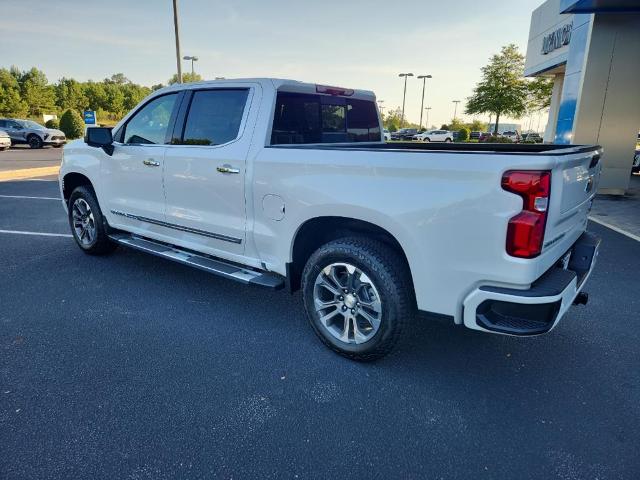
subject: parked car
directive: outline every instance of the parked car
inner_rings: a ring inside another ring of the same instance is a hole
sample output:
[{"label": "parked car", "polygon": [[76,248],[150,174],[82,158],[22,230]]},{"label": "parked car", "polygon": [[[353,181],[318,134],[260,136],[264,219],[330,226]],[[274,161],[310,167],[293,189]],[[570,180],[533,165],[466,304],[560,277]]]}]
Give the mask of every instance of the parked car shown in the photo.
[{"label": "parked car", "polygon": [[[301,289],[309,321],[316,334],[330,348],[352,359],[371,360],[389,353],[420,311],[475,330],[506,335],[535,335],[550,331],[574,302],[586,303],[583,289],[597,255],[599,239],[585,231],[600,172],[600,147],[572,145],[521,145],[462,144],[445,147],[419,143],[401,145],[383,142],[374,93],[275,79],[248,79],[178,84],[153,92],[113,128],[88,128],[86,139],[67,144],[59,173],[61,197],[75,242],[85,254],[106,254],[123,245],[247,284],[273,288]],[[77,260],[74,267],[90,269],[94,264]],[[248,301],[240,297],[225,296],[225,302]]]},{"label": "parked car", "polygon": [[522,137],[522,141],[525,142],[532,143],[530,142],[537,143],[541,143],[543,142],[543,138],[537,133],[533,132],[525,134]]},{"label": "parked car", "polygon": [[41,148],[46,145],[61,148],[66,142],[65,134],[61,130],[47,128],[33,121],[9,118],[0,119],[0,128],[6,131],[11,138],[13,144],[27,144],[32,148]]},{"label": "parked car", "polygon": [[507,138],[514,142],[518,142],[521,140],[521,136],[519,132],[517,131],[506,131],[501,134],[502,137]]},{"label": "parked car", "polygon": [[3,151],[8,150],[11,146],[11,139],[9,135],[3,130],[0,130],[0,150]]},{"label": "parked car", "polygon": [[477,131],[471,131],[470,134],[469,138],[475,140],[479,140],[483,132]]},{"label": "parked car", "polygon": [[391,134],[388,129],[383,129],[383,137],[384,141],[390,141],[392,137],[391,138]]},{"label": "parked car", "polygon": [[413,139],[418,141],[429,142],[452,142],[455,138],[453,132],[446,130],[429,130],[414,136]]},{"label": "parked car", "polygon": [[633,161],[632,168],[632,173],[640,173],[640,148],[636,148]]},{"label": "parked car", "polygon": [[412,140],[414,136],[418,133],[418,130],[414,128],[402,128],[391,134],[391,138],[394,140]]},{"label": "parked car", "polygon": [[478,138],[478,141],[481,142],[486,142],[490,141],[493,136],[493,134],[489,132],[482,132]]}]

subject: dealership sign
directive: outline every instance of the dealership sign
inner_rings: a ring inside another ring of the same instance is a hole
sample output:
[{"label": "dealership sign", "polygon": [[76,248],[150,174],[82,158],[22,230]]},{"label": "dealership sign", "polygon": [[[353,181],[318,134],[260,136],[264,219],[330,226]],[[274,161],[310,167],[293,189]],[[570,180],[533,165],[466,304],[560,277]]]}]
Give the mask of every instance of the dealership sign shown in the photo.
[{"label": "dealership sign", "polygon": [[573,22],[571,22],[544,36],[541,52],[544,56],[549,53],[570,43],[573,24]]}]

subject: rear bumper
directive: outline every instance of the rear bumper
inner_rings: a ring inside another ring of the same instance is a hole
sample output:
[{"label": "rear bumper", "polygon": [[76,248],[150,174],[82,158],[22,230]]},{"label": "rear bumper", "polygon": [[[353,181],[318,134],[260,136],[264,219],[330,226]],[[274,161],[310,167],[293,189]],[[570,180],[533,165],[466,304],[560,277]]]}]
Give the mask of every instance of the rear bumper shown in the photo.
[{"label": "rear bumper", "polygon": [[464,302],[463,320],[466,327],[487,332],[523,336],[538,335],[549,331],[554,328],[562,317],[571,306],[583,287],[595,265],[599,249],[600,239],[591,233],[585,232],[578,239],[563,258],[568,258],[568,264],[563,265],[561,260],[526,289],[485,286],[481,286],[468,295]]}]

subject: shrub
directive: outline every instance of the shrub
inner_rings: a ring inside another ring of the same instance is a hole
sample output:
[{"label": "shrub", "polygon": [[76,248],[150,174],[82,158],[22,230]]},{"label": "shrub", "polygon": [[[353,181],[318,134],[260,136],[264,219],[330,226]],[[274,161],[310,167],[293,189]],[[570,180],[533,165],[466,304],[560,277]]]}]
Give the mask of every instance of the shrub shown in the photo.
[{"label": "shrub", "polygon": [[68,109],[62,115],[59,124],[59,128],[63,131],[67,138],[73,139],[82,137],[84,134],[85,128],[83,120],[79,113],[74,110]]},{"label": "shrub", "polygon": [[460,142],[467,142],[469,139],[470,135],[470,131],[468,128],[464,127],[458,131],[457,141]]},{"label": "shrub", "polygon": [[58,119],[49,119],[45,124],[45,126],[48,128],[55,129],[59,129],[59,123]]}]

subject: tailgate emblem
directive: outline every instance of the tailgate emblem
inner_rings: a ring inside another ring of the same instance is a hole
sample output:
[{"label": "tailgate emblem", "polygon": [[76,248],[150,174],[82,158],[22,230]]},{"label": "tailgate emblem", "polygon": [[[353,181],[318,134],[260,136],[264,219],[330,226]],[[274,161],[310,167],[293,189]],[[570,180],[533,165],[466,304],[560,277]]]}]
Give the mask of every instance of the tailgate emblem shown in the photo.
[{"label": "tailgate emblem", "polygon": [[592,191],[594,181],[593,176],[590,176],[585,186],[585,192],[589,193],[590,192]]}]

